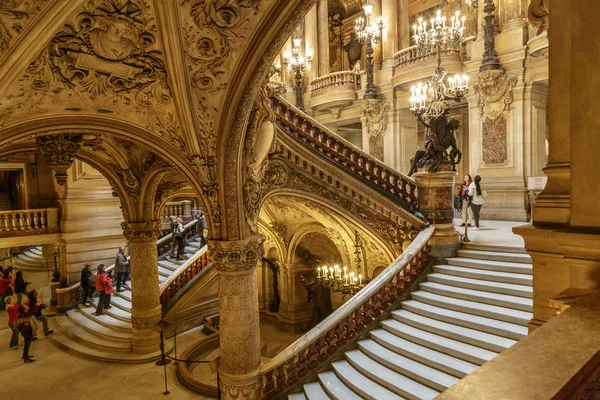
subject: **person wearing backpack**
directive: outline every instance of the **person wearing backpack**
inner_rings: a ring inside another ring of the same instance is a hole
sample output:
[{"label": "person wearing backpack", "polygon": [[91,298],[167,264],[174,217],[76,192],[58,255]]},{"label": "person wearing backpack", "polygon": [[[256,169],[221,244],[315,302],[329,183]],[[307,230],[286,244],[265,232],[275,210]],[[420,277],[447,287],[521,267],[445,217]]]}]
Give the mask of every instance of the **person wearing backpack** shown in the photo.
[{"label": "person wearing backpack", "polygon": [[[177,254],[176,259],[178,260],[182,260],[184,259],[180,256],[184,253],[185,239],[185,229],[182,222],[183,222],[181,218],[177,218],[177,225],[175,229],[174,230],[175,234],[175,238],[177,245]],[[173,257],[173,255],[170,256]]]},{"label": "person wearing backpack", "polygon": [[473,212],[473,216],[475,221],[475,230],[480,230],[480,213],[481,209],[485,202],[485,198],[487,198],[488,194],[481,186],[481,177],[477,174],[474,179],[474,182],[469,185],[469,189],[468,193],[470,200],[471,208]]}]

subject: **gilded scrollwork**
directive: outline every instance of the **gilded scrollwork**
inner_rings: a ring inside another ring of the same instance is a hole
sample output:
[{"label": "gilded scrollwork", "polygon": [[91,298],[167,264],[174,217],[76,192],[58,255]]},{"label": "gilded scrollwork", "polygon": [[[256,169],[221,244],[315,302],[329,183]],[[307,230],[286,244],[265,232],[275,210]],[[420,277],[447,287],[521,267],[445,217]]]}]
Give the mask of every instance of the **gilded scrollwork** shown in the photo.
[{"label": "gilded scrollwork", "polygon": [[27,23],[37,14],[48,0],[4,0],[0,2],[0,55],[9,48],[14,39],[23,31]]},{"label": "gilded scrollwork", "polygon": [[61,186],[65,185],[67,181],[67,171],[71,166],[77,154],[81,148],[83,137],[83,133],[60,133],[56,135],[45,135],[36,137],[36,144],[40,152],[50,167],[54,170],[56,182]]},{"label": "gilded scrollwork", "polygon": [[233,241],[209,241],[209,246],[212,260],[216,263],[216,267],[221,271],[230,272],[238,272],[256,268],[258,261],[262,258],[264,251],[263,244],[264,238],[259,235],[255,235],[243,240]]},{"label": "gilded scrollwork", "polygon": [[381,100],[366,99],[365,102],[361,121],[366,131],[369,142],[369,153],[376,158],[383,161],[384,156],[383,152],[384,146],[384,138],[387,130],[388,122],[388,112],[390,108],[389,104]]},{"label": "gilded scrollwork", "polygon": [[479,105],[482,115],[489,118],[494,121],[501,115],[508,110],[513,100],[512,89],[517,82],[517,78],[508,74],[503,70],[487,70],[479,73],[479,81],[474,87],[475,91],[479,94]]}]

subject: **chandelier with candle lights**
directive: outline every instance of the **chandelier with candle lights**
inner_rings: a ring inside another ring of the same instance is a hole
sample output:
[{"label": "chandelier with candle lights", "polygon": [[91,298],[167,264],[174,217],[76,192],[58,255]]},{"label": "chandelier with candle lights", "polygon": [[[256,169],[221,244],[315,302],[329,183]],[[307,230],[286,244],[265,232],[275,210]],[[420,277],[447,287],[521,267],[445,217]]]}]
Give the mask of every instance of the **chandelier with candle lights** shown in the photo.
[{"label": "chandelier with candle lights", "polygon": [[360,17],[356,19],[355,29],[359,43],[362,45],[366,43],[366,86],[364,98],[367,99],[377,99],[376,89],[374,83],[374,62],[373,55],[374,51],[373,46],[381,39],[384,26],[383,21],[381,16],[376,18],[375,23],[371,24],[371,19],[374,6],[368,0],[364,3],[363,7],[365,18]]},{"label": "chandelier with candle lights", "polygon": [[447,82],[444,81],[447,74],[446,69],[441,66],[442,61],[441,56],[443,51],[458,51],[463,43],[466,18],[458,12],[450,18],[450,24],[447,24],[447,18],[441,15],[441,10],[438,10],[436,16],[428,23],[421,18],[413,27],[414,33],[414,38],[419,50],[422,54],[437,54],[437,66],[430,81],[426,83],[419,82],[411,87],[411,110],[416,116],[435,117],[441,115],[450,108],[448,100],[460,100],[468,91],[468,76],[464,74],[458,74],[448,78]]},{"label": "chandelier with candle lights", "polygon": [[296,107],[303,111],[304,111],[303,94],[303,73],[312,61],[310,56],[304,57],[301,54],[301,39],[293,39],[292,53],[290,58],[288,54],[285,61],[289,63],[294,73],[295,84],[294,89],[296,97]]},{"label": "chandelier with candle lights", "polygon": [[368,282],[360,272],[360,265],[362,265],[361,248],[360,239],[357,231],[355,231],[354,256],[354,261],[359,272],[349,271],[346,266],[340,267],[339,265],[329,266],[325,265],[317,267],[317,278],[319,285],[326,287],[332,292],[338,292],[342,293],[344,298],[347,295],[354,295],[364,287]]}]

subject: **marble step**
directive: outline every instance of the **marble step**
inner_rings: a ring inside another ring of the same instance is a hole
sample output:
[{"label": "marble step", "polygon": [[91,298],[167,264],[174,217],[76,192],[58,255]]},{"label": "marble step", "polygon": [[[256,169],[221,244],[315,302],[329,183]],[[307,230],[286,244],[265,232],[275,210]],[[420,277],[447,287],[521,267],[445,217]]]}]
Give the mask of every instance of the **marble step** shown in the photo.
[{"label": "marble step", "polygon": [[370,338],[382,346],[398,354],[405,356],[422,364],[444,372],[458,378],[462,378],[476,370],[478,365],[457,358],[406,340],[383,329],[378,329],[370,332]]},{"label": "marble step", "polygon": [[93,359],[99,361],[110,362],[133,363],[145,363],[156,360],[160,358],[160,351],[147,354],[139,354],[131,352],[123,352],[99,350],[86,345],[71,338],[63,332],[59,330],[55,330],[55,332],[48,337],[59,347],[74,354],[85,359]]},{"label": "marble step", "polygon": [[423,290],[420,290],[412,293],[412,299],[425,303],[451,310],[494,319],[512,323],[524,326],[526,326],[534,315],[532,313],[513,309],[491,305],[449,297],[428,292]]},{"label": "marble step", "polygon": [[497,356],[497,352],[492,351],[476,346],[433,333],[393,319],[389,319],[382,322],[382,327],[385,331],[409,341],[440,352],[457,358],[477,365],[481,365]]},{"label": "marble step", "polygon": [[514,284],[519,285],[532,286],[532,275],[511,273],[477,269],[473,268],[468,268],[452,265],[433,265],[433,271],[444,274],[480,280]]},{"label": "marble step", "polygon": [[462,249],[458,251],[459,257],[468,258],[472,258],[481,260],[496,261],[513,262],[517,263],[532,264],[532,259],[528,254],[524,253],[511,253],[492,251],[473,250],[467,249]]},{"label": "marble step", "polygon": [[448,265],[452,265],[461,267],[477,269],[478,270],[488,270],[492,271],[532,275],[532,265],[530,264],[508,262],[479,260],[470,258],[456,257],[452,257],[447,259]]},{"label": "marble step", "polygon": [[288,396],[288,400],[305,400],[307,399],[305,395],[302,393],[293,393],[295,394],[291,394]]},{"label": "marble step", "polygon": [[406,399],[414,400],[419,399],[425,399],[429,400],[434,398],[440,393],[432,389],[400,374],[374,360],[359,350],[352,350],[345,353],[346,358],[352,366],[364,376],[372,380],[381,386]]},{"label": "marble step", "polygon": [[175,272],[180,266],[180,265],[166,259],[164,260],[159,260],[158,265],[163,268],[172,272]]},{"label": "marble step", "polygon": [[42,257],[43,256],[43,252],[41,247],[33,247],[29,249],[25,252],[30,252],[37,256]]},{"label": "marble step", "polygon": [[463,249],[472,250],[486,251],[508,253],[514,253],[527,254],[524,248],[520,247],[507,246],[499,245],[482,244],[472,242],[468,243],[463,243],[462,246]]},{"label": "marble step", "polygon": [[[114,296],[111,296],[111,308],[110,308],[106,310],[107,315],[108,315],[114,318],[122,321],[131,323],[131,313],[132,312],[123,310],[120,308],[112,305],[112,297]],[[89,304],[93,304],[94,311],[97,306],[98,298],[94,298],[94,301]]]},{"label": "marble step", "polygon": [[[379,344],[373,340],[369,339],[358,342],[359,349],[371,359],[402,375],[414,381],[440,392],[445,390],[459,381],[455,377],[394,352]],[[404,395],[409,398],[412,396]],[[419,395],[415,397],[421,398]]]},{"label": "marble step", "polygon": [[99,350],[120,351],[126,352],[131,351],[131,340],[122,340],[114,337],[107,339],[94,333],[91,333],[78,325],[72,323],[70,319],[66,316],[57,316],[56,321],[62,332],[63,332],[70,337],[75,340]]},{"label": "marble step", "polygon": [[68,319],[74,324],[93,334],[100,336],[108,340],[122,340],[131,341],[131,332],[126,332],[119,330],[112,329],[96,322],[96,321],[90,319],[78,310],[68,310],[67,315]]},{"label": "marble step", "polygon": [[170,277],[173,273],[173,271],[169,269],[167,269],[159,265],[158,268],[158,272],[160,276],[162,276],[166,278]]},{"label": "marble step", "polygon": [[113,307],[117,307],[124,311],[131,313],[131,309],[132,305],[130,301],[122,297],[118,296],[117,297],[114,293],[111,297],[111,304]]},{"label": "marble step", "polygon": [[322,386],[330,397],[331,398],[337,400],[362,400],[362,398],[344,384],[333,371],[326,371],[318,374],[319,380]]},{"label": "marble step", "polygon": [[522,311],[533,312],[533,300],[529,298],[500,294],[475,290],[426,281],[419,285],[421,290],[440,295],[454,298],[488,304]]},{"label": "marble step", "polygon": [[329,400],[330,398],[326,393],[322,387],[319,382],[314,382],[303,385],[305,397],[309,400]]},{"label": "marble step", "polygon": [[515,340],[469,328],[437,320],[402,309],[392,312],[393,318],[399,321],[420,329],[452,339],[497,352],[502,352],[516,343]]},{"label": "marble step", "polygon": [[132,299],[131,298],[131,291],[125,288],[121,289],[124,291],[120,292],[115,291],[113,294],[113,297],[120,297],[125,300],[131,303]]},{"label": "marble step", "polygon": [[79,310],[82,313],[88,318],[99,324],[111,329],[122,331],[122,332],[131,333],[132,329],[131,322],[125,322],[115,318],[110,315],[106,314],[97,316],[95,314],[95,308],[87,307],[80,307]]},{"label": "marble step", "polygon": [[487,292],[510,295],[513,296],[531,298],[533,297],[533,289],[531,286],[519,285],[497,282],[466,278],[433,272],[427,275],[427,279],[428,281],[442,284]]},{"label": "marble step", "polygon": [[191,241],[193,242],[188,242],[188,246],[185,247],[192,247],[196,249],[196,251],[202,249],[202,247],[203,247],[199,241]]},{"label": "marble step", "polygon": [[528,331],[527,327],[498,320],[455,311],[413,300],[409,300],[402,303],[403,309],[424,316],[437,320],[472,329],[516,340],[519,340],[527,335]]},{"label": "marble step", "polygon": [[344,383],[343,384],[360,396],[359,398],[370,400],[379,400],[383,399],[390,400],[403,400],[405,399],[368,378],[358,371],[347,361],[338,361],[331,364],[338,378]]},{"label": "marble step", "polygon": [[167,279],[168,281],[168,277],[165,277],[161,275],[160,276],[159,274],[158,279],[159,284],[161,284],[165,282]]}]

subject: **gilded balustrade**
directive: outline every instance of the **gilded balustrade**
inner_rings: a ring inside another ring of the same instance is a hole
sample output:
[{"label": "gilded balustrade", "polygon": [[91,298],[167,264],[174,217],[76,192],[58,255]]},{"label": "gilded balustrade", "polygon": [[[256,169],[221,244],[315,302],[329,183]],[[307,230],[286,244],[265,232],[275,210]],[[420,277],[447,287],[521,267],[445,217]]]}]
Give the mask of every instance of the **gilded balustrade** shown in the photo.
[{"label": "gilded balustrade", "polygon": [[58,218],[58,208],[45,208],[41,209],[13,210],[0,212],[0,237],[18,236],[34,234],[55,233],[59,231]]}]

